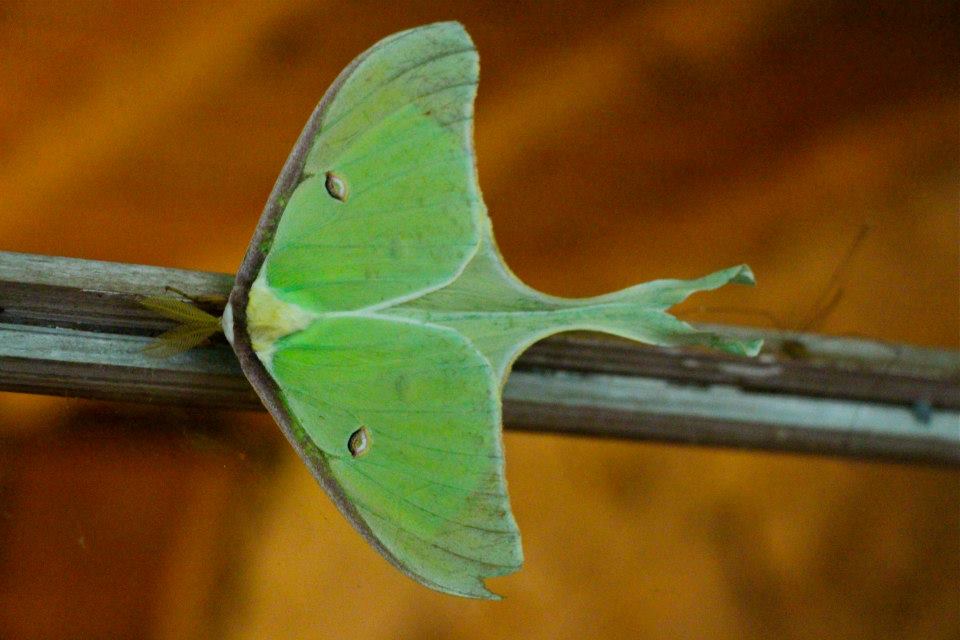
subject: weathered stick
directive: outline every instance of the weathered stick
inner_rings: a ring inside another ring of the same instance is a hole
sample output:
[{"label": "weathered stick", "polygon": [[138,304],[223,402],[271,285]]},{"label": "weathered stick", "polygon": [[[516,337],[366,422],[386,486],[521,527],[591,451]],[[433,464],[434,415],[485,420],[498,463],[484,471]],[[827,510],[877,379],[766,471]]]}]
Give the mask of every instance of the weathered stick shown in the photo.
[{"label": "weathered stick", "polygon": [[[505,423],[511,428],[549,432],[960,465],[960,357],[957,353],[845,338],[723,327],[726,334],[763,335],[767,345],[758,359],[744,359],[706,351],[652,348],[592,334],[566,334],[536,344],[517,363],[505,390]],[[163,295],[170,286],[193,296],[226,296],[233,281],[228,275],[83,260],[0,252],[0,390],[154,403],[170,403],[244,409],[262,408],[225,341],[165,360],[148,359],[141,351],[153,336],[171,325],[137,304],[142,295]]]}]

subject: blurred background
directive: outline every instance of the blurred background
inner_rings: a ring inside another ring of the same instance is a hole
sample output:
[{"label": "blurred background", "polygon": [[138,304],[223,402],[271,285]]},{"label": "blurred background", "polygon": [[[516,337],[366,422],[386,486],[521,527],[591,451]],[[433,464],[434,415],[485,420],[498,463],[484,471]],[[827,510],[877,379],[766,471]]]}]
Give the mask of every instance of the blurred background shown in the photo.
[{"label": "blurred background", "polygon": [[[694,277],[741,261],[752,264],[760,285],[699,296],[679,310],[684,319],[811,330],[958,349],[958,180],[959,23],[957,2],[735,0],[694,2],[348,2],[281,0],[258,2],[0,2],[0,249],[228,272],[235,271],[278,171],[308,115],[334,77],[357,53],[394,31],[441,19],[462,20],[476,41],[483,64],[475,132],[480,178],[502,251],[523,280],[554,295],[592,295],[659,277]],[[0,394],[0,638],[582,638],[586,637],[819,638],[960,638],[960,472],[944,469],[507,433],[507,474],[528,560],[519,574],[491,581],[503,603],[467,601],[429,592],[390,567],[342,519],[266,416]],[[816,300],[864,226],[871,228],[842,270],[840,302],[828,313],[817,313]]]}]

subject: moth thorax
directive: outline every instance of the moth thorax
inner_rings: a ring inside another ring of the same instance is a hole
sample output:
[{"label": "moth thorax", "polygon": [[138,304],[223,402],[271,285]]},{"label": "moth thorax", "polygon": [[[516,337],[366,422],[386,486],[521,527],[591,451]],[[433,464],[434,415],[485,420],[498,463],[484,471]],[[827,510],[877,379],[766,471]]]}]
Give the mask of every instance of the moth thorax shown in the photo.
[{"label": "moth thorax", "polygon": [[246,310],[247,328],[252,348],[263,359],[264,354],[271,352],[276,341],[285,336],[306,328],[317,316],[298,305],[281,300],[267,283],[262,270],[260,275],[250,288]]}]

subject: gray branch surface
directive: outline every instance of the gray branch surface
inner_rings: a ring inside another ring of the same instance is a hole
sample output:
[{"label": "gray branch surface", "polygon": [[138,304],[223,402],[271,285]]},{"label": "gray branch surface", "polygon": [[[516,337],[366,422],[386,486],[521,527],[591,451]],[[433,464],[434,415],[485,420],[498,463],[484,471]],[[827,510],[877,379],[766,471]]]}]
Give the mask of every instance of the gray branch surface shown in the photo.
[{"label": "gray branch surface", "polygon": [[[547,339],[528,350],[517,362],[503,393],[506,428],[547,432],[765,450],[801,452],[960,466],[960,357],[959,353],[856,339],[731,327],[712,329],[739,336],[761,336],[767,341],[763,353],[754,360],[699,350],[653,348],[595,334],[566,334]],[[244,377],[228,344],[222,341],[166,360],[151,359],[141,352],[151,339],[172,324],[139,305],[141,296],[169,294],[169,286],[193,296],[227,296],[234,278],[228,275],[35,255],[0,252],[0,390],[127,401],[262,410],[258,399]]]}]

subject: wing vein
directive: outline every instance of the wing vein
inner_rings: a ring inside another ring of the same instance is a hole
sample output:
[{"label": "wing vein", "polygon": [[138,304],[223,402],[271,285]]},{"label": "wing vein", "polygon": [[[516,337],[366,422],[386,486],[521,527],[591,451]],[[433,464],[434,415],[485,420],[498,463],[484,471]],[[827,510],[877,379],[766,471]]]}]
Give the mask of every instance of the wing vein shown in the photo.
[{"label": "wing vein", "polygon": [[482,532],[500,535],[505,534],[512,534],[513,530],[506,530],[492,529],[469,523],[455,519],[434,511],[418,503],[411,500],[404,494],[395,490],[379,481],[372,475],[363,470],[361,465],[347,465],[346,468],[356,472],[364,477],[388,495],[393,496],[408,505],[436,519],[461,528],[474,530]]},{"label": "wing vein", "polygon": [[464,47],[464,48],[442,51],[428,57],[409,67],[400,69],[393,75],[378,84],[361,98],[357,99],[351,107],[342,112],[333,120],[328,123],[324,122],[321,126],[320,137],[331,131],[348,117],[357,108],[365,103],[373,95],[394,83],[405,75],[434,62],[457,55],[476,51],[474,47]]}]

